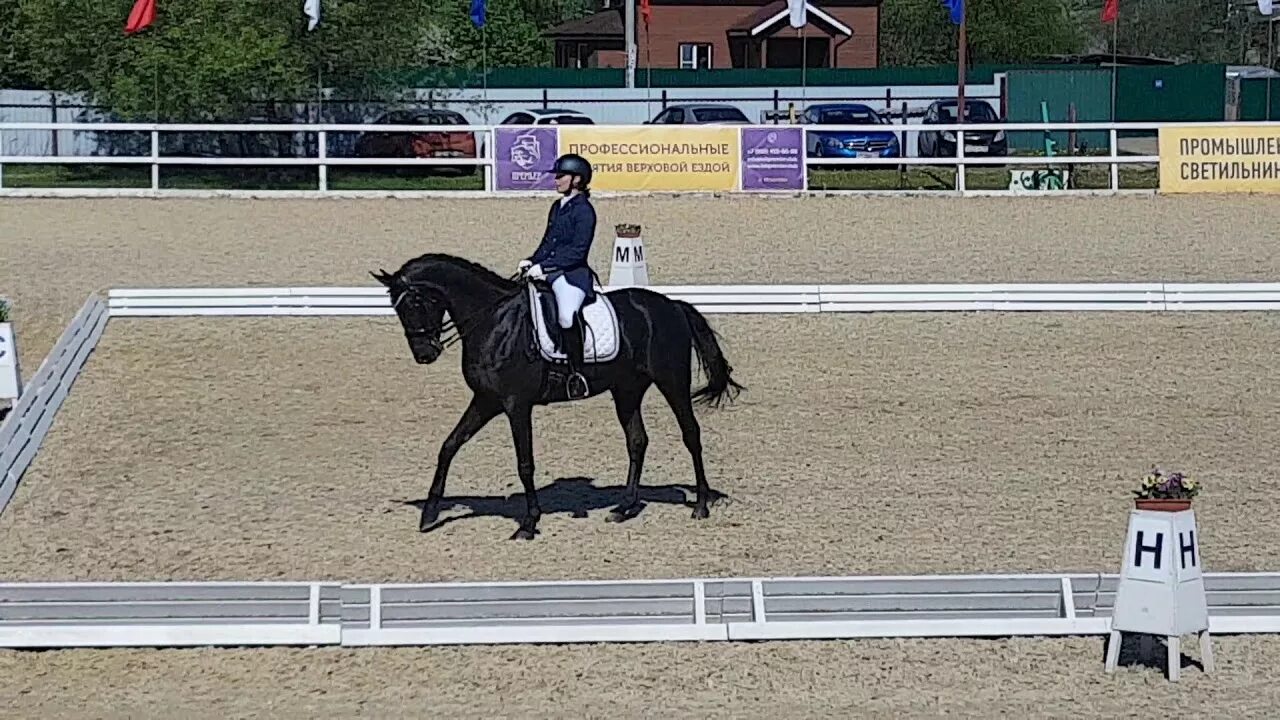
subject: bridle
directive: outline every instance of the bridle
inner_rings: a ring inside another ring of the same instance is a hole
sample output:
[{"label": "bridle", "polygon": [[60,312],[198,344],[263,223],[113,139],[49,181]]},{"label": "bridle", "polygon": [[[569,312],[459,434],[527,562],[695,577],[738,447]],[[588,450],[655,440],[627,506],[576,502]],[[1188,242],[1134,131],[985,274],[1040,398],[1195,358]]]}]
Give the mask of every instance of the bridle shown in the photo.
[{"label": "bridle", "polygon": [[[513,292],[505,294],[492,306],[483,307],[459,320],[450,315],[449,321],[441,322],[437,328],[422,327],[404,328],[404,334],[407,339],[426,338],[432,341],[440,352],[461,341],[461,331],[466,329],[472,320],[484,313],[489,312],[498,304],[507,300],[521,290],[517,289]],[[424,302],[420,288],[424,288],[427,293],[437,296],[437,301],[444,302],[443,293],[426,283],[401,281],[406,288],[392,303],[393,311],[411,294],[420,302]],[[517,273],[507,278],[515,281],[521,274]],[[450,334],[442,339],[441,334]]]}]

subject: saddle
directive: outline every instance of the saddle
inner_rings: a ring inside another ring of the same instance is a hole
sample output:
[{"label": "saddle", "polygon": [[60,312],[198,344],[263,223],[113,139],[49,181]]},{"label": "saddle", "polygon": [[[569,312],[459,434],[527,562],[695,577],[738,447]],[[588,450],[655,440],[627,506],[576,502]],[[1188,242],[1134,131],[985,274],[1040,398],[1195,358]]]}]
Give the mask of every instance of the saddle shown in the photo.
[{"label": "saddle", "polygon": [[[579,311],[583,328],[584,364],[609,362],[615,359],[618,353],[618,323],[614,307],[603,291],[597,289],[593,300],[584,304]],[[545,282],[531,281],[527,283],[527,295],[533,327],[533,342],[543,359],[556,363],[568,363],[564,352],[554,293]]]}]

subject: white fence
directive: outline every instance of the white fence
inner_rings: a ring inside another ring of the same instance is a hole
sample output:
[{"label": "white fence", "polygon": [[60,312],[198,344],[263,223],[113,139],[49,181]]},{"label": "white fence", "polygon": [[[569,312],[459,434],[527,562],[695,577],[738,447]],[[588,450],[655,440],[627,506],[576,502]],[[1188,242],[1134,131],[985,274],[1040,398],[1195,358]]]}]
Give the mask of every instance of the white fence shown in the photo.
[{"label": "white fence", "polygon": [[[690,302],[703,313],[805,313],[987,311],[1224,311],[1280,310],[1280,283],[1153,283],[834,285],[744,285],[652,286],[647,289]],[[111,289],[107,296],[112,317],[207,316],[362,316],[393,315],[385,287],[311,287],[281,288],[249,287],[245,288],[175,288]]]},{"label": "white fence", "polygon": [[[329,582],[0,583],[0,648],[253,646],[365,646],[613,642],[726,641],[921,637],[1107,636],[1119,577],[1113,574],[1058,574],[893,576],[388,584],[348,584]],[[1211,634],[1280,634],[1280,573],[1206,573],[1204,577]]]},{"label": "white fence", "polygon": [[[477,139],[478,157],[402,158],[329,157],[331,133],[408,133],[441,132],[441,126],[346,124],[249,124],[243,125],[112,123],[0,123],[0,149],[6,133],[27,131],[68,132],[125,132],[150,134],[150,151],[135,155],[0,155],[0,195],[40,196],[273,195],[296,196],[413,196],[449,194],[522,195],[530,191],[497,189],[494,179],[498,163],[507,161],[493,156],[495,125],[448,126],[448,132],[473,132]],[[904,125],[733,126],[773,130],[796,126],[804,132],[800,156],[806,183],[793,191],[809,191],[808,172],[815,165],[849,168],[894,168],[916,166],[957,167],[954,192],[965,194],[1007,193],[1011,191],[972,191],[967,188],[966,173],[977,167],[1038,168],[1101,165],[1111,168],[1106,192],[1126,192],[1120,186],[1119,169],[1123,165],[1157,167],[1159,155],[1119,153],[1119,134],[1128,131],[1154,133],[1164,127],[1189,126],[1202,127],[1202,123],[977,123],[928,125],[930,132],[985,131],[1010,132],[1109,131],[1109,154],[1066,156],[967,156],[964,142],[958,144],[956,157],[808,157],[809,134],[847,131],[904,134]],[[311,167],[318,168],[316,189],[301,191],[182,190],[161,188],[162,168],[174,166]],[[483,169],[484,190],[331,190],[327,172],[334,167],[406,167],[475,165]],[[4,166],[44,164],[109,165],[147,166],[151,171],[149,188],[17,188],[4,186]],[[178,156],[161,153],[161,136],[170,133],[293,133],[295,149],[309,147],[312,134],[316,153],[281,157]],[[636,130],[640,128],[678,128],[691,126],[594,126],[571,126],[576,133],[585,128]],[[1278,126],[1280,122],[1241,122],[1238,126]],[[1074,192],[1070,190],[1032,191],[1028,194]],[[825,193],[870,191],[820,190]],[[517,126],[497,126],[508,130]]]}]

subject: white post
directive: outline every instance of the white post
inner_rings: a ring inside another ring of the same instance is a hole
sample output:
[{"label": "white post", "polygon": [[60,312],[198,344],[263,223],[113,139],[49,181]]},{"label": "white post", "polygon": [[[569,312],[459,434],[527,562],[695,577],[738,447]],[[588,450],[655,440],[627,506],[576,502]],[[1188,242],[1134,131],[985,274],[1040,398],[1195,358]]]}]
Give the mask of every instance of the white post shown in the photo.
[{"label": "white post", "polygon": [[615,226],[615,241],[609,281],[610,287],[646,286],[650,284],[640,225],[620,224]]},{"label": "white post", "polygon": [[[1118,192],[1119,188],[1119,176],[1118,165],[1115,161],[1110,164],[1110,184],[1113,192]],[[1116,128],[1112,127],[1109,132],[1110,138],[1110,153],[1113,158],[1118,157],[1118,132]]]},{"label": "white post", "polygon": [[635,86],[635,73],[637,61],[636,34],[635,18],[636,14],[636,0],[625,0],[624,7],[624,26],[625,40],[624,45],[626,56],[625,88],[632,90]]},{"label": "white post", "polygon": [[327,165],[323,162],[327,157],[327,132],[323,130],[318,131],[318,158],[321,162],[318,167],[318,188],[321,193],[328,192],[327,169]]},{"label": "white post", "polygon": [[[15,405],[22,392],[22,388],[17,345],[11,321],[0,319],[0,401],[8,401]],[[0,297],[0,306],[8,307],[7,301]]]},{"label": "white post", "polygon": [[1199,635],[1203,668],[1206,673],[1214,671],[1206,598],[1202,572],[1201,555],[1194,512],[1190,509],[1174,512],[1143,510],[1131,510],[1121,574],[1116,595],[1105,667],[1106,672],[1114,672],[1119,655],[1122,633],[1136,633],[1166,637],[1168,678],[1175,682],[1179,680],[1181,663],[1180,636],[1192,633]]},{"label": "white post", "polygon": [[157,162],[160,155],[159,130],[152,130],[151,135],[151,158],[152,162],[151,169],[151,188],[154,192],[159,190],[159,163]]},{"label": "white post", "polygon": [[[966,177],[965,154],[964,150],[965,134],[962,127],[956,131],[957,169],[957,178],[956,187],[958,194],[964,195],[966,191]],[[958,117],[963,113],[963,108],[958,109]]]}]

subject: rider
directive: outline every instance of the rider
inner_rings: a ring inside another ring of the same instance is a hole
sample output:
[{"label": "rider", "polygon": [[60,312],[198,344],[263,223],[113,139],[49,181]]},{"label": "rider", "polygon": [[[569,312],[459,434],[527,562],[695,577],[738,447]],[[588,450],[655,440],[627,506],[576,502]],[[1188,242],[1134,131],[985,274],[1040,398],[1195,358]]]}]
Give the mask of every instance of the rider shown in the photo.
[{"label": "rider", "polygon": [[529,277],[549,280],[556,299],[558,323],[565,339],[565,351],[571,372],[565,384],[569,399],[580,399],[589,395],[589,388],[581,370],[584,359],[584,342],[580,308],[594,299],[593,274],[588,264],[588,254],[595,235],[596,213],[589,200],[589,184],[592,178],[592,167],[586,159],[576,154],[567,154],[557,158],[554,167],[556,189],[562,196],[551,207],[544,236],[532,256],[520,262],[519,269]]}]

